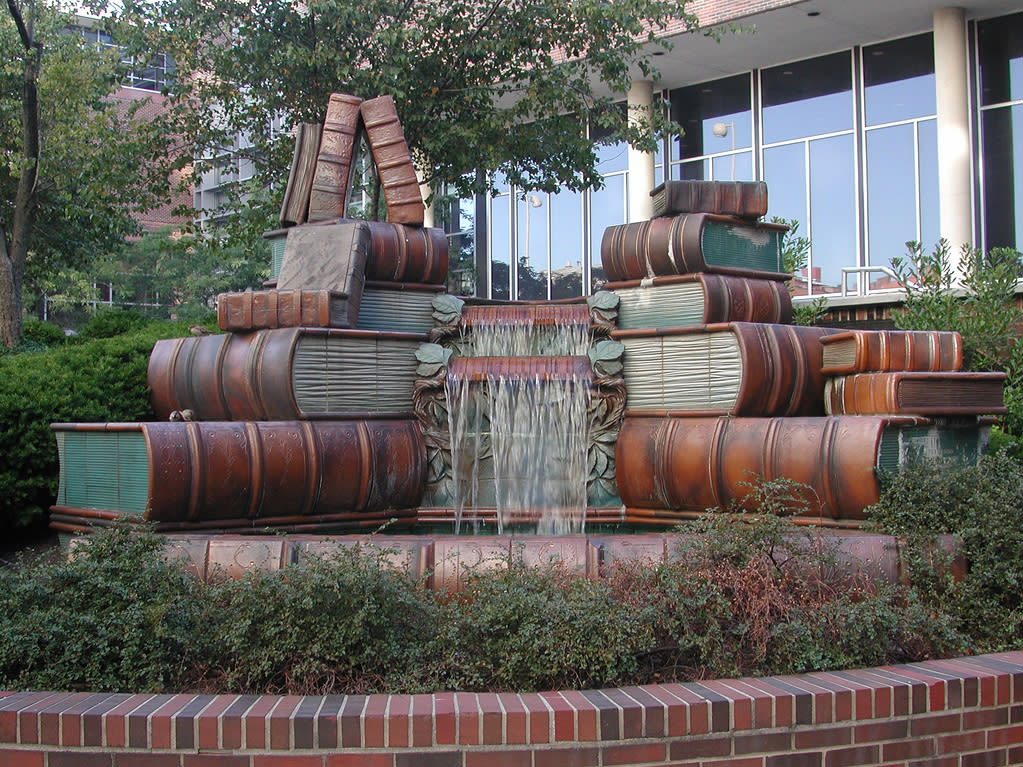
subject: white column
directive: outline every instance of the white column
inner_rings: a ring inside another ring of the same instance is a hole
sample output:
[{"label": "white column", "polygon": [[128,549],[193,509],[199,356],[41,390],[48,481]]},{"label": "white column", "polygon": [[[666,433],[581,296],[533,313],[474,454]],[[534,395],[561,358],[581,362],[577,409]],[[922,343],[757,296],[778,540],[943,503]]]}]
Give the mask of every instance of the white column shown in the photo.
[{"label": "white column", "polygon": [[[652,217],[653,209],[649,192],[655,187],[655,154],[634,149],[630,144],[628,151],[628,175],[629,221],[633,222],[646,220]],[[653,97],[653,90],[651,81],[642,80],[633,82],[627,96],[628,112],[630,126],[643,122],[649,122],[652,113]]]},{"label": "white column", "polygon": [[940,233],[950,244],[957,262],[960,247],[965,243],[973,243],[972,184],[968,78],[969,74],[967,28],[964,8],[938,8],[933,12],[936,97]]},{"label": "white column", "polygon": [[424,227],[431,227],[435,226],[435,209],[434,200],[427,201],[433,193],[432,188],[427,184],[422,183],[424,178],[426,177],[423,169],[419,167],[417,162],[416,169],[416,174],[417,178],[420,182],[420,191],[425,204],[424,215]]}]

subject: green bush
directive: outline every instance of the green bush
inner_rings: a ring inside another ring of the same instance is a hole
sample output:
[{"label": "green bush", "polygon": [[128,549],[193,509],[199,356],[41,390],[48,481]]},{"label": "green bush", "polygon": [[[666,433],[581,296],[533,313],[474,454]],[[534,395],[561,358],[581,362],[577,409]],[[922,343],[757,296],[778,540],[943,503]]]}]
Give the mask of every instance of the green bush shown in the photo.
[{"label": "green bush", "polygon": [[186,323],[161,322],[147,325],[124,335],[72,344],[32,353],[0,355],[0,453],[5,458],[0,464],[0,532],[34,522],[53,501],[57,491],[58,459],[55,441],[49,428],[50,422],[90,422],[150,420],[154,417],[146,384],[146,373],[149,355],[156,340],[187,335]]},{"label": "green bush", "polygon": [[150,320],[140,313],[132,309],[110,308],[103,309],[101,308],[81,327],[75,339],[79,341],[108,338],[131,332],[149,324]]},{"label": "green bush", "polygon": [[[1023,631],[1023,465],[1006,451],[984,457],[977,467],[964,467],[926,461],[909,467],[890,479],[879,502],[869,510],[873,525],[885,532],[904,537],[907,542],[906,560],[921,602],[935,611],[947,613],[956,629],[968,637],[976,653],[1020,648]],[[958,580],[935,536],[953,534],[968,568],[964,577]]]},{"label": "green bush", "polygon": [[66,339],[63,329],[56,324],[35,320],[27,320],[23,323],[22,334],[22,339],[41,348],[63,344]]},{"label": "green bush", "polygon": [[202,603],[196,596],[200,584],[157,554],[162,544],[157,536],[115,530],[91,537],[87,546],[67,562],[25,564],[0,570],[0,687],[7,689],[36,689],[114,691],[159,691],[177,684],[184,669],[196,663],[195,642],[204,633]]}]

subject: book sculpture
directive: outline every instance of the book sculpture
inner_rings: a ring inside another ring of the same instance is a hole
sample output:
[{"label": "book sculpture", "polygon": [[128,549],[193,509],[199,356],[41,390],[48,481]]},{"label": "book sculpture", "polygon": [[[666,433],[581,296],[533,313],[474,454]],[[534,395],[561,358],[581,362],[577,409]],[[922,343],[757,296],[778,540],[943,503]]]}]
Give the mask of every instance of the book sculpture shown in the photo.
[{"label": "book sculpture", "polygon": [[[85,531],[120,518],[152,520],[162,531],[360,531],[383,523],[504,532],[526,526],[546,534],[581,532],[586,525],[632,525],[658,529],[743,499],[758,479],[789,478],[809,487],[805,523],[855,528],[879,496],[881,476],[922,455],[977,462],[986,442],[987,416],[1004,413],[1002,374],[963,373],[961,339],[946,332],[854,331],[792,325],[792,304],[780,263],[784,226],[762,222],[768,195],[764,183],[670,181],[654,190],[656,217],[606,229],[600,251],[608,289],[575,301],[554,303],[465,300],[444,292],[448,258],[445,232],[423,226],[423,200],[392,100],[333,95],[322,126],[300,125],[279,230],[268,235],[276,249],[269,288],[219,296],[218,319],[224,334],[159,341],[150,357],[149,382],[159,423],[54,425],[60,456],[60,488],[50,525],[61,531]],[[357,146],[367,142],[381,181],[388,221],[346,220]]]}]

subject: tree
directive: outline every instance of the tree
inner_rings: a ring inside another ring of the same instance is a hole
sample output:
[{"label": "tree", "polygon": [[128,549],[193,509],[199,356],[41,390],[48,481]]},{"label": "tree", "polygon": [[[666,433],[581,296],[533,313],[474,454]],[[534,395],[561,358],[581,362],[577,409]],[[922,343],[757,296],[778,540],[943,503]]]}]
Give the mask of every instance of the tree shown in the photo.
[{"label": "tree", "polygon": [[89,45],[80,35],[65,33],[72,18],[37,0],[6,0],[6,12],[0,18],[0,265],[0,343],[10,348],[19,340],[22,321],[22,293],[25,280],[61,265],[75,265],[114,247],[138,229],[131,213],[164,200],[168,192],[167,135],[162,124],[137,119],[141,101],[131,105],[111,99],[122,72],[118,49],[100,50]]},{"label": "tree", "polygon": [[127,0],[119,34],[173,52],[179,64],[173,102],[194,105],[191,112],[182,111],[182,133],[194,141],[198,156],[216,157],[241,131],[252,141],[268,182],[283,183],[291,156],[291,137],[272,131],[270,117],[284,115],[291,122],[320,122],[330,93],[340,91],[366,98],[389,93],[393,98],[417,164],[436,187],[444,181],[464,196],[489,188],[489,177],[476,171],[500,171],[522,189],[592,188],[602,184],[594,148],[582,130],[587,119],[599,126],[606,142],[624,139],[653,152],[653,130],[677,129],[657,109],[652,121],[630,126],[626,112],[616,106],[635,76],[658,79],[652,52],[670,45],[656,37],[671,21],[692,27],[696,20],[685,13],[685,0],[446,0],[437,3],[408,0],[335,0],[242,2],[238,0]]}]

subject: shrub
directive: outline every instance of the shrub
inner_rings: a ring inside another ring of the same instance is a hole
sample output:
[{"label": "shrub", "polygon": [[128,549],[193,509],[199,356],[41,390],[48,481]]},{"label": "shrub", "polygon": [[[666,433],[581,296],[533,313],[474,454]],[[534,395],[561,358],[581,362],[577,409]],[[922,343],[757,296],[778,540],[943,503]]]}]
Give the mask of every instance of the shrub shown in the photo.
[{"label": "shrub", "polygon": [[79,330],[76,340],[90,340],[102,338],[109,338],[136,330],[148,324],[149,320],[143,314],[131,309],[109,308],[98,310]]},{"label": "shrub", "polygon": [[0,688],[112,691],[159,691],[175,684],[183,669],[195,663],[194,640],[204,631],[196,581],[157,554],[163,542],[156,536],[117,529],[95,536],[68,561],[40,564],[22,563],[16,568],[0,570]]},{"label": "shrub", "polygon": [[148,358],[156,339],[187,335],[187,324],[162,322],[151,324],[124,335],[63,346],[35,353],[0,355],[0,455],[5,456],[0,466],[0,530],[8,530],[35,521],[52,502],[57,490],[58,460],[55,442],[49,427],[50,422],[129,421],[150,420],[154,417],[146,384]]},{"label": "shrub", "polygon": [[63,329],[56,324],[35,320],[27,320],[23,323],[22,334],[22,340],[41,348],[63,344],[66,339]]},{"label": "shrub", "polygon": [[[906,562],[922,602],[933,610],[948,613],[955,628],[969,637],[975,652],[990,652],[1019,647],[1023,631],[1023,475],[1023,465],[1004,451],[984,457],[977,467],[964,467],[935,462],[920,462],[890,478],[879,502],[869,510],[873,525],[886,532],[904,537],[907,543]],[[967,565],[966,575],[957,581],[935,539],[938,534],[954,535]]]}]

